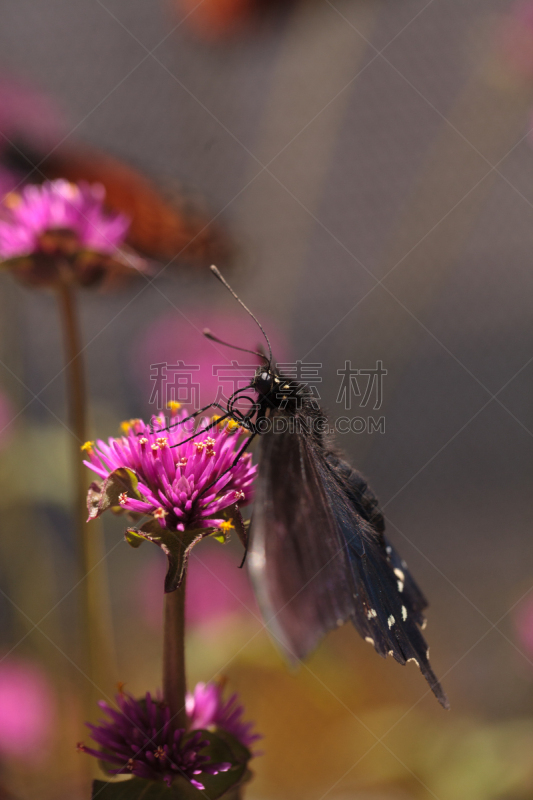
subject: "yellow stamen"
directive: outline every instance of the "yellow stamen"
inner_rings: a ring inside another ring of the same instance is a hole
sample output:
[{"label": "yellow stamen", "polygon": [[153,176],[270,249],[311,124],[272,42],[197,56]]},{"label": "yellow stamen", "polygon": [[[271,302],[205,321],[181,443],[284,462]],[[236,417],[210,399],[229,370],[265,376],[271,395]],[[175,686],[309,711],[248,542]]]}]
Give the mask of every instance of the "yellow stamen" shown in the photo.
[{"label": "yellow stamen", "polygon": [[176,413],[181,407],[181,403],[180,403],[176,401],[170,401],[167,403],[167,407],[172,413]]},{"label": "yellow stamen", "polygon": [[236,430],[240,427],[240,424],[234,420],[230,419],[227,424],[227,428],[228,432],[232,432]]},{"label": "yellow stamen", "polygon": [[142,421],[137,418],[133,419],[127,420],[121,422],[120,425],[121,430],[126,434],[139,423]]},{"label": "yellow stamen", "polygon": [[92,452],[95,442],[93,441],[87,441],[80,447],[81,451],[84,451],[89,453]]},{"label": "yellow stamen", "polygon": [[231,530],[235,528],[232,522],[228,520],[229,521],[223,521],[219,526],[219,530],[226,534]]}]

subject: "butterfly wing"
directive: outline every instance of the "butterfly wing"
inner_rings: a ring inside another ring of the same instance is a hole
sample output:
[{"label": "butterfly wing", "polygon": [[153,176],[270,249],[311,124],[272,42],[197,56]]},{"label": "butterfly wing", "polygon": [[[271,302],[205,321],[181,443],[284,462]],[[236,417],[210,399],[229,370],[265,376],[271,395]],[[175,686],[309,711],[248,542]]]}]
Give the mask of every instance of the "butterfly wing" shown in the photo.
[{"label": "butterfly wing", "polygon": [[[377,510],[377,501],[361,475],[338,458],[330,456],[319,462],[319,473],[342,540],[346,545],[354,591],[353,624],[364,639],[372,643],[378,653],[384,657],[391,654],[401,665],[413,659],[419,667],[438,700],[445,708],[449,707],[448,700],[431,668],[428,657],[428,647],[420,630],[425,621],[422,612],[428,603],[404,564],[383,535],[383,519]],[[377,523],[376,527],[371,523],[374,519]]]},{"label": "butterfly wing", "polygon": [[[401,664],[415,660],[440,703],[447,709],[448,701],[429,663],[427,645],[420,629],[424,622],[422,612],[427,603],[402,561],[385,539],[383,518],[378,509],[377,500],[361,475],[312,436],[299,432],[275,433],[271,430],[261,436],[261,451],[252,524],[249,564],[259,603],[268,627],[291,660],[302,659],[314,649],[324,634],[350,619],[362,637],[371,642],[381,656],[391,655]],[[277,409],[273,416],[283,416]]]},{"label": "butterfly wing", "polygon": [[[328,450],[326,454],[327,463],[335,475],[337,481],[341,481],[343,491],[348,497],[357,514],[369,523],[377,534],[383,534],[385,530],[385,524],[383,516],[379,508],[379,501],[363,476],[358,471],[354,469],[333,450]],[[428,604],[426,599],[410,572],[405,562],[385,536],[378,535],[377,540],[384,548],[388,560],[397,579],[397,584],[403,595],[405,604],[410,614],[415,618],[418,625],[424,628],[427,621],[422,613]]]},{"label": "butterfly wing", "polygon": [[[260,458],[248,561],[252,579],[263,615],[268,627],[291,661],[302,659],[314,649],[325,633],[347,621],[352,615],[353,598],[347,578],[350,569],[346,551],[330,509],[317,466],[314,449],[308,437],[300,433],[275,433],[271,431],[260,436]],[[283,416],[277,410],[275,416]]]}]

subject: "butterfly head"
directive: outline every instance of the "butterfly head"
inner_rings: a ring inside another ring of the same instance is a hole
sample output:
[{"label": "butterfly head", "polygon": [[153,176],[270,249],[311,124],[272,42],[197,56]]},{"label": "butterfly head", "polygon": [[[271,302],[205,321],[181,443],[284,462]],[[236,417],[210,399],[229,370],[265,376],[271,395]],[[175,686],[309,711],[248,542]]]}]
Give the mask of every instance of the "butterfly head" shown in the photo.
[{"label": "butterfly head", "polygon": [[266,364],[264,364],[257,369],[252,382],[252,388],[258,393],[259,397],[267,397],[271,395],[273,391],[276,391],[280,381],[274,371]]}]

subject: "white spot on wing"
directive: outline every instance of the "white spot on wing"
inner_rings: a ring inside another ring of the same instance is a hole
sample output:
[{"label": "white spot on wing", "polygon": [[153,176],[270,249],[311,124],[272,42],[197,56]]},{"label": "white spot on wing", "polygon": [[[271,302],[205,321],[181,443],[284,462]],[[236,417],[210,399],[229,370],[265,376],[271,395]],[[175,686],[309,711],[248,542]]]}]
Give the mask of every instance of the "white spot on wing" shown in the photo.
[{"label": "white spot on wing", "polygon": [[392,550],[391,546],[386,546],[386,550],[387,554],[391,555]]},{"label": "white spot on wing", "polygon": [[365,637],[365,640],[366,642],[372,644],[370,645],[374,645],[374,639],[370,637]]},{"label": "white spot on wing", "polygon": [[402,590],[403,592],[405,577],[404,573],[401,569],[395,568],[394,573],[398,579],[398,590],[401,594]]},{"label": "white spot on wing", "polygon": [[369,609],[367,612],[367,617],[369,620],[377,617],[377,613],[375,609]]},{"label": "white spot on wing", "polygon": [[408,615],[407,610],[405,606],[402,606],[402,617],[403,621],[406,621]]},{"label": "white spot on wing", "polygon": [[427,626],[427,620],[428,619],[424,618],[421,627],[422,632]]},{"label": "white spot on wing", "polygon": [[390,630],[395,623],[395,619],[393,615],[390,615],[388,618],[388,626]]},{"label": "white spot on wing", "polygon": [[407,659],[407,663],[412,662],[413,662],[417,665],[416,666],[420,668],[420,666],[418,661],[416,658],[412,657],[412,658]]}]

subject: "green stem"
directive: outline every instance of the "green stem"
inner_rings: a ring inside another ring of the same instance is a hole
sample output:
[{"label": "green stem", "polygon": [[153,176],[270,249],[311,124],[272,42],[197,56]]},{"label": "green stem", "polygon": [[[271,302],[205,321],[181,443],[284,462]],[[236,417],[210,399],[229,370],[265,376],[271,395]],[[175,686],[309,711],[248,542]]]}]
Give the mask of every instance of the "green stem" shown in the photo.
[{"label": "green stem", "polygon": [[185,662],[185,574],[179,588],[173,592],[165,594],[164,621],[163,674],[163,696],[169,706],[175,728],[187,728],[188,724],[185,707],[186,685]]},{"label": "green stem", "polygon": [[81,633],[83,644],[84,670],[93,688],[85,693],[89,718],[95,713],[94,700],[111,691],[116,681],[111,630],[111,620],[105,566],[105,551],[101,526],[91,521],[90,527],[87,522],[86,500],[88,479],[82,460],[81,446],[87,439],[87,412],[82,347],[74,291],[66,277],[60,284],[58,290],[59,307],[63,333],[69,421],[72,447],[71,464],[75,490],[75,519],[78,542],[78,570],[82,596],[81,611]]}]

